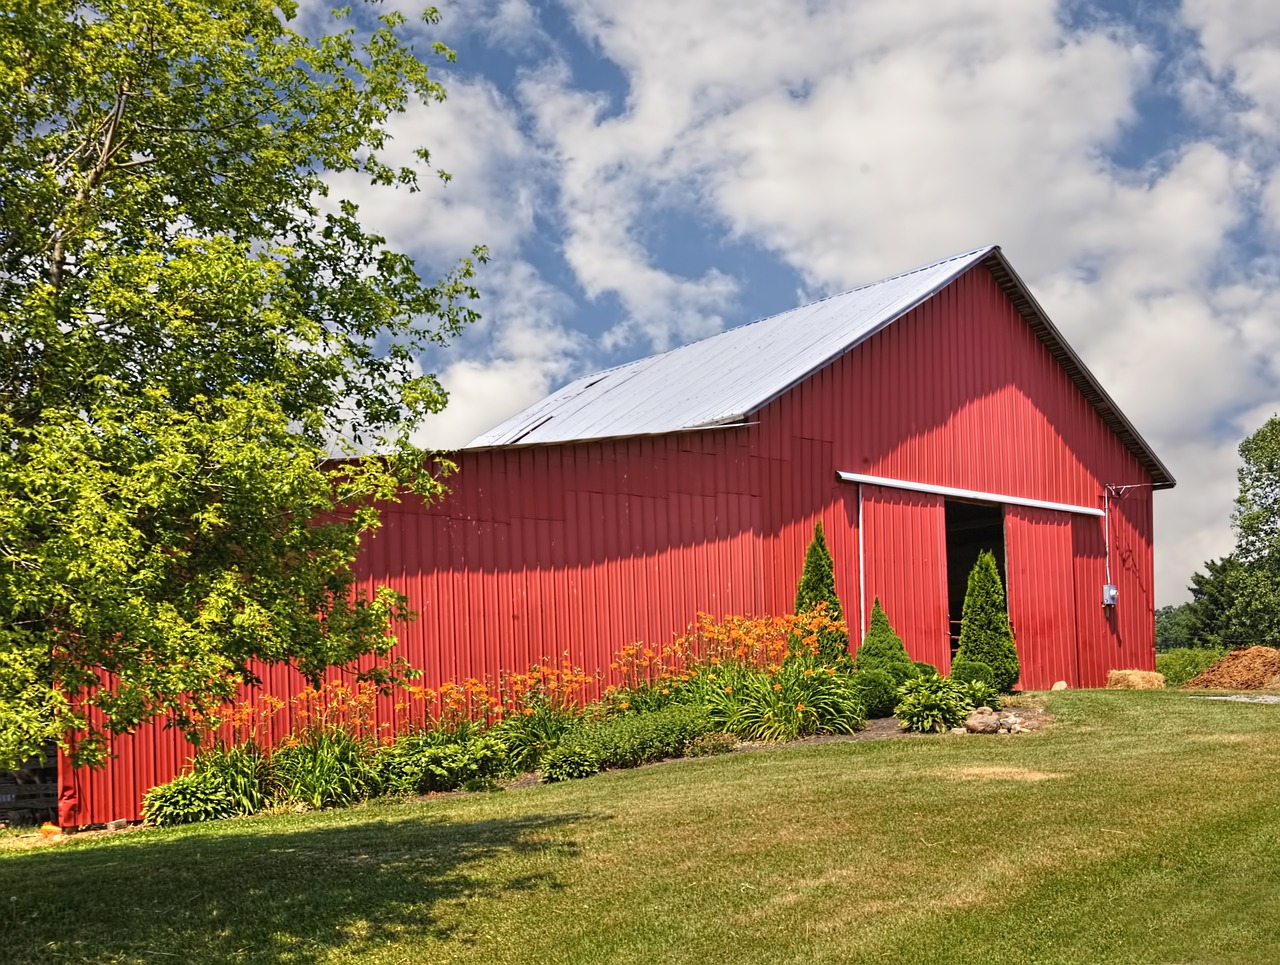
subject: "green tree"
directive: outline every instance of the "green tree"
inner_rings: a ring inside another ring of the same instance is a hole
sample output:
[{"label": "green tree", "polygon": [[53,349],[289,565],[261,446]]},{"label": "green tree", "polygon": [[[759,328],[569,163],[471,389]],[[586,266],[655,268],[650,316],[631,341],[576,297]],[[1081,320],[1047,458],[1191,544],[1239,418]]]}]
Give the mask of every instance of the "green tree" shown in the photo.
[{"label": "green tree", "polygon": [[438,476],[449,468],[410,444],[412,427],[446,402],[436,378],[418,372],[418,357],[474,319],[470,260],[436,283],[361,226],[355,204],[326,197],[331,172],[356,172],[382,187],[417,191],[418,169],[386,163],[387,120],[415,104],[439,101],[445,93],[405,39],[402,16],[339,12],[333,34],[310,40],[289,27],[296,7],[286,0],[16,0],[0,17],[0,548],[0,768],[82,727],[81,759],[100,754],[103,737],[161,714],[187,731],[250,678],[251,661],[288,662],[309,676],[391,648],[391,622],[406,615],[403,599],[388,590],[359,593],[350,567],[362,536],[378,525],[376,506],[409,487],[426,498],[442,491]]},{"label": "green tree", "polygon": [[907,652],[901,638],[891,626],[877,596],[874,601],[870,619],[866,634],[855,654],[855,665],[857,670],[881,670],[888,673],[899,683],[908,678],[916,675],[915,666]]},{"label": "green tree", "polygon": [[1193,646],[1192,603],[1185,603],[1177,606],[1169,605],[1158,608],[1154,613],[1156,650],[1164,650],[1182,648]]},{"label": "green tree", "polygon": [[1021,672],[1008,616],[1005,597],[994,555],[985,549],[979,555],[969,575],[962,615],[961,631],[954,662],[977,661],[991,667],[996,688],[1007,693],[1016,683]]},{"label": "green tree", "polygon": [[[796,591],[795,613],[799,615],[811,610],[820,604],[825,604],[825,613],[832,620],[843,621],[843,612],[835,587],[834,568],[833,561],[827,546],[821,520],[815,522],[813,537],[806,551],[802,572]],[[820,656],[827,661],[834,661],[848,656],[848,634],[824,630],[819,639]]]},{"label": "green tree", "polygon": [[1238,472],[1239,489],[1232,521],[1237,543],[1232,554],[1205,563],[1205,572],[1194,574],[1189,588],[1193,598],[1186,611],[1187,634],[1195,645],[1232,649],[1256,645],[1280,646],[1280,417],[1272,417],[1240,445],[1241,466]]}]

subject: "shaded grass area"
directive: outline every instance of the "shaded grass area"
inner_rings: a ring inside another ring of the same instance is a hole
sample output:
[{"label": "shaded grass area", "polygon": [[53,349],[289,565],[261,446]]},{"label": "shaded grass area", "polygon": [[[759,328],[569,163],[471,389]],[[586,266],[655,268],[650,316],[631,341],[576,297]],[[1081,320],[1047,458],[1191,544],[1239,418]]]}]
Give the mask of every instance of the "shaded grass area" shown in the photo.
[{"label": "shaded grass area", "polygon": [[1051,698],[1057,726],[1031,735],[821,743],[772,752],[675,762],[568,784],[317,814],[237,820],[203,827],[115,835],[32,852],[0,852],[0,946],[6,961],[167,962],[551,962],[1152,963],[1246,963],[1280,961],[1280,886],[1273,859],[1280,845],[1280,706],[1197,701],[1169,692],[1070,692]]}]

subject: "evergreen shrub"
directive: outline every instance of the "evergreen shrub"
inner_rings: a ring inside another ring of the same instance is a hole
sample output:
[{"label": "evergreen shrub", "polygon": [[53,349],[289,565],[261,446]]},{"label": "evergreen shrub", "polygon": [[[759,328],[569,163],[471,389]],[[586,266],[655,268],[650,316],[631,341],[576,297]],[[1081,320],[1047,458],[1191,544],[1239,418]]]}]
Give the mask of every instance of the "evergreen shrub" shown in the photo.
[{"label": "evergreen shrub", "polygon": [[993,554],[984,550],[980,554],[969,575],[962,616],[961,632],[956,657],[956,661],[979,661],[991,667],[996,689],[1004,694],[1010,692],[1020,676],[1019,661],[1009,622],[1004,591]]},{"label": "evergreen shrub", "polygon": [[937,667],[929,663],[922,661],[914,662],[915,675],[921,677],[940,676]]},{"label": "evergreen shrub", "polygon": [[973,660],[958,659],[952,662],[950,677],[959,682],[981,681],[994,689],[995,683],[994,673],[989,665],[981,661]]},{"label": "evergreen shrub", "polygon": [[[797,586],[795,613],[799,616],[825,603],[825,613],[832,621],[843,621],[843,611],[836,591],[833,560],[827,547],[821,520],[815,522],[813,537],[806,551],[801,577]],[[821,660],[831,663],[848,657],[849,640],[847,632],[824,630],[819,634],[818,655]]]},{"label": "evergreen shrub", "polygon": [[915,668],[900,637],[892,628],[878,598],[876,596],[866,635],[855,655],[855,665],[858,670],[876,669],[886,671],[900,683],[915,676]]},{"label": "evergreen shrub", "polygon": [[897,691],[901,683],[887,672],[873,668],[857,671],[852,675],[853,687],[861,700],[868,718],[883,718],[892,716],[894,708],[898,702]]}]

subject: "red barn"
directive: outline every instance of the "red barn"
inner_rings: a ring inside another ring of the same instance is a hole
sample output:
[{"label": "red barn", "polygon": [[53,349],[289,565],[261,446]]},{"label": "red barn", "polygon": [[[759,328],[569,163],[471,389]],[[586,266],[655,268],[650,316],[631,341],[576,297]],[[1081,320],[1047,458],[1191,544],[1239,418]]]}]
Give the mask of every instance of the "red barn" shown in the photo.
[{"label": "red barn", "polygon": [[[1154,669],[1152,492],[1175,484],[1168,471],[1063,339],[997,248],[981,248],[574,382],[487,433],[460,452],[451,496],[429,507],[412,500],[390,508],[359,564],[363,579],[405,592],[420,617],[400,632],[399,654],[424,671],[424,684],[495,674],[563,654],[588,670],[604,669],[621,646],[637,641],[668,642],[701,610],[716,614],[789,612],[813,522],[823,520],[852,634],[859,633],[877,596],[914,659],[948,669],[968,571],[981,548],[993,549],[1002,565],[1025,689],[1101,686],[1111,668]],[[117,743],[121,758],[100,774],[64,771],[62,821],[73,826],[135,816],[142,791],[177,772],[188,750],[172,734],[150,729]],[[266,673],[266,688],[287,696],[301,683],[291,673]]]}]

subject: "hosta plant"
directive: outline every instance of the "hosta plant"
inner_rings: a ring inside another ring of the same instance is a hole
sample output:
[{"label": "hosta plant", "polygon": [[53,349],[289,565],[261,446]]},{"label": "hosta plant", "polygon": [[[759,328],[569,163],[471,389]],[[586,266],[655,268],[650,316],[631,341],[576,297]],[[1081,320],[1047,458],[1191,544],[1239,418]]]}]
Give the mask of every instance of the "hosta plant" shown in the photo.
[{"label": "hosta plant", "polygon": [[206,772],[182,775],[165,784],[151,788],[143,798],[142,813],[147,823],[159,826],[166,826],[227,818],[237,813],[236,803],[213,774]]},{"label": "hosta plant", "polygon": [[894,712],[904,729],[928,733],[940,733],[961,725],[974,706],[968,686],[947,678],[935,675],[931,677],[921,677],[906,681],[899,689],[899,702]]}]

